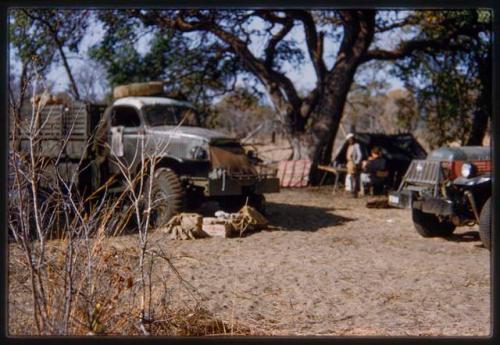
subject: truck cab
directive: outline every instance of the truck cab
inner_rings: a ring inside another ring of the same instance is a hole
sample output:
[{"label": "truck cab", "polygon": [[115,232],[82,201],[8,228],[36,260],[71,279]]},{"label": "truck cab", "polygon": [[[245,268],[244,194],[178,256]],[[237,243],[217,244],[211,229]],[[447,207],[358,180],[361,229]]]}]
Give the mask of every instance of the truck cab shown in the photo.
[{"label": "truck cab", "polygon": [[106,155],[105,168],[98,171],[105,171],[103,178],[113,175],[120,177],[123,167],[135,172],[139,172],[145,160],[153,159],[157,161],[153,185],[153,192],[167,200],[162,207],[162,214],[157,214],[157,225],[163,224],[175,214],[186,208],[195,208],[206,200],[216,200],[225,210],[234,211],[247,203],[261,210],[264,208],[264,193],[279,192],[279,181],[274,170],[253,164],[238,139],[217,130],[200,127],[197,112],[190,103],[165,97],[133,97],[118,98],[104,113],[100,138],[101,154]]}]

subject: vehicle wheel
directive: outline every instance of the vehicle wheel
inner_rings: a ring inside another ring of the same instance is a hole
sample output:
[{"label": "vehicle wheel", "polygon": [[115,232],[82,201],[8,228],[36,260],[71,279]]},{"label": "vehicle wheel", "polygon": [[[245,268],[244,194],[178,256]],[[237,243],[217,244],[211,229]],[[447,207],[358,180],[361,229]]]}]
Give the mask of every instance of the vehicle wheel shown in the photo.
[{"label": "vehicle wheel", "polygon": [[[151,214],[150,223],[153,229],[154,228],[165,226],[172,217],[178,213],[181,212],[185,204],[185,194],[181,183],[178,177],[173,170],[166,168],[158,168],[155,172],[153,181],[151,195]],[[149,183],[147,181],[145,197],[148,195],[147,190]]]},{"label": "vehicle wheel", "polygon": [[263,195],[257,194],[249,194],[251,195],[235,196],[229,196],[221,198],[218,201],[220,206],[224,211],[232,213],[233,212],[238,212],[247,202],[248,197],[248,204],[256,209],[260,212],[265,212],[265,199]]},{"label": "vehicle wheel", "polygon": [[491,220],[492,222],[491,215],[491,197],[485,203],[482,208],[480,215],[479,230],[479,234],[482,242],[485,248],[489,250],[491,249]]},{"label": "vehicle wheel", "polygon": [[426,237],[445,237],[451,235],[454,231],[456,227],[454,224],[448,221],[440,221],[438,217],[433,214],[425,213],[418,209],[412,208],[412,219],[415,227],[417,231],[421,236]]}]

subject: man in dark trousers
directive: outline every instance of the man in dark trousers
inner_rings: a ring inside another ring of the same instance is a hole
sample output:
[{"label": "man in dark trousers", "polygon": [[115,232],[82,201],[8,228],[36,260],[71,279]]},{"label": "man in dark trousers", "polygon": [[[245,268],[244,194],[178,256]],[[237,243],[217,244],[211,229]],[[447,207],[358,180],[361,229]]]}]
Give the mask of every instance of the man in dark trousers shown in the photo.
[{"label": "man in dark trousers", "polygon": [[360,189],[360,177],[362,157],[360,146],[356,141],[354,134],[350,133],[346,136],[349,146],[348,146],[346,155],[347,167],[346,186],[350,183],[350,190],[354,198],[356,198]]}]

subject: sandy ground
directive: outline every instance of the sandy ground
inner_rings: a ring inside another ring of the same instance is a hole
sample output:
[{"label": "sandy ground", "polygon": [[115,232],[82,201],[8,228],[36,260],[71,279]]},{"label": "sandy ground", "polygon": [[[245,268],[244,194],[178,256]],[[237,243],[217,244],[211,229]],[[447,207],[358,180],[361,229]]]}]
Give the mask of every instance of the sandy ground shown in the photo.
[{"label": "sandy ground", "polygon": [[274,335],[326,335],[330,334],[375,335],[488,335],[490,331],[490,253],[481,246],[476,229],[459,228],[450,239],[422,239],[413,228],[409,211],[396,209],[369,209],[365,207],[367,198],[354,199],[341,195],[333,196],[329,187],[319,189],[287,190],[268,196],[268,218],[277,229],[255,233],[243,238],[224,239],[213,238],[190,241],[162,241],[161,234],[155,234],[153,242],[177,259],[173,261],[181,274],[202,295],[209,310],[226,320],[234,319]]},{"label": "sandy ground", "polygon": [[[490,334],[490,252],[481,247],[476,228],[459,228],[451,238],[422,239],[413,228],[409,211],[396,209],[369,209],[364,206],[369,198],[352,199],[341,194],[332,195],[330,187],[299,190],[284,190],[280,193],[268,196],[268,218],[274,227],[242,238],[213,238],[184,241],[167,241],[159,231],[151,235],[153,245],[168,253],[180,274],[193,288],[206,308],[224,320],[236,320],[260,332],[271,335],[410,335],[486,336]],[[164,276],[164,266],[153,274],[158,283],[166,283],[170,290],[172,303],[181,305],[189,296],[175,275]],[[110,244],[120,250],[136,244],[135,234],[110,239]]]}]

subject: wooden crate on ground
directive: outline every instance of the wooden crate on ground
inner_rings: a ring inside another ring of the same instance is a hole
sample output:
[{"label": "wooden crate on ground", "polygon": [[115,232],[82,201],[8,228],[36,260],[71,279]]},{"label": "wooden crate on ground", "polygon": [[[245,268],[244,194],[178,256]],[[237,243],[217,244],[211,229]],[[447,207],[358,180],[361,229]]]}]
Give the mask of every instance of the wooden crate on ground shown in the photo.
[{"label": "wooden crate on ground", "polygon": [[233,226],[229,222],[213,217],[203,217],[202,231],[206,233],[209,237],[220,237],[225,238],[230,237],[233,233]]}]

